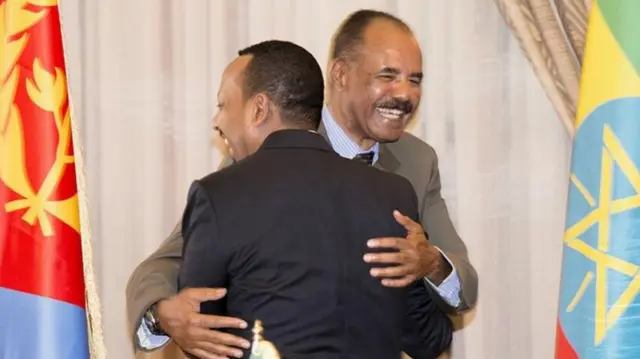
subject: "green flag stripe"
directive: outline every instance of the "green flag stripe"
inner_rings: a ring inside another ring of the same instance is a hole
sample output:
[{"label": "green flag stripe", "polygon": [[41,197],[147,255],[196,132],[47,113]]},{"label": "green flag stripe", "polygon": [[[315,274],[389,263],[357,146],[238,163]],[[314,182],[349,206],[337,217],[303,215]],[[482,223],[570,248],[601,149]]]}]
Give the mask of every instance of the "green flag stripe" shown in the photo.
[{"label": "green flag stripe", "polygon": [[637,75],[640,75],[640,0],[598,0],[596,6],[599,7],[603,17],[617,42],[635,70]]}]

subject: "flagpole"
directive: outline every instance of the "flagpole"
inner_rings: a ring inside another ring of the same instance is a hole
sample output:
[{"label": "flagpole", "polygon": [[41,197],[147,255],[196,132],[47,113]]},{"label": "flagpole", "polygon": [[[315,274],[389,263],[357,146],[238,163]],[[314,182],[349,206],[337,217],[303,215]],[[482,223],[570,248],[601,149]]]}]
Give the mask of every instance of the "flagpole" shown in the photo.
[{"label": "flagpole", "polygon": [[80,143],[79,127],[73,116],[73,111],[71,108],[72,118],[71,122],[73,146],[76,165],[76,178],[78,189],[78,200],[82,247],[83,266],[87,308],[86,312],[88,324],[90,351],[92,359],[106,359],[107,357],[102,327],[102,323],[101,306],[96,283],[92,258],[93,258],[90,220],[88,210],[88,203],[82,153],[82,147]]},{"label": "flagpole", "polygon": [[[103,332],[101,306],[94,274],[91,229],[84,167],[83,150],[81,142],[80,127],[74,113],[71,92],[71,85],[69,79],[69,67],[66,55],[63,56],[67,77],[68,106],[70,110],[72,139],[75,162],[79,216],[80,222],[80,233],[82,248],[83,267],[86,299],[86,312],[90,354],[92,359],[107,359],[107,354]],[[61,7],[62,0],[58,0],[58,8],[63,54],[66,54],[65,47],[63,18]]]}]

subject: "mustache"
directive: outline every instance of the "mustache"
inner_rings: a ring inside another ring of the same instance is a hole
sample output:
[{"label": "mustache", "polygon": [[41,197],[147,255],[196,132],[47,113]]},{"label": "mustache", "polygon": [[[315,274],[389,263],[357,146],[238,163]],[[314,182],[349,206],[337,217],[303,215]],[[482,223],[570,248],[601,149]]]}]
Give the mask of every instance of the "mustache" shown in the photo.
[{"label": "mustache", "polygon": [[375,106],[385,108],[403,111],[405,113],[412,113],[414,108],[413,104],[407,100],[402,100],[394,98],[389,99],[385,99],[377,102]]}]

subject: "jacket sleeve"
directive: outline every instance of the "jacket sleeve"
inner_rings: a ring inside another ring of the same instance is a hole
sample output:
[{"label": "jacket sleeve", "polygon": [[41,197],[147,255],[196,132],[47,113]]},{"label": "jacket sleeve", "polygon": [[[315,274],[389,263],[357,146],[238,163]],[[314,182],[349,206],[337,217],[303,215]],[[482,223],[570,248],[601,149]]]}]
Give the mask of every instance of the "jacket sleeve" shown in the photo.
[{"label": "jacket sleeve", "polygon": [[[179,269],[182,262],[183,238],[181,230],[182,223],[178,222],[171,233],[161,244],[158,249],[136,267],[128,280],[125,293],[127,310],[128,328],[135,344],[135,336],[144,313],[155,303],[163,299],[169,298],[177,293],[177,281]],[[224,158],[220,165],[219,169],[229,166],[232,162],[230,158]]]},{"label": "jacket sleeve", "polygon": [[427,290],[427,288],[420,280],[413,283],[409,289],[408,298],[408,312],[405,318],[403,330],[402,343],[402,350],[414,359],[434,359],[447,350],[451,344],[453,332],[453,326],[449,317],[442,311],[438,307],[433,301]]},{"label": "jacket sleeve", "polygon": [[139,265],[132,274],[126,286],[126,299],[128,322],[131,335],[135,335],[141,323],[142,316],[151,305],[163,299],[169,298],[177,293],[177,280],[178,272],[182,259],[181,251],[182,253],[183,240],[181,232],[181,223],[179,222],[171,233],[163,242],[160,247]]}]

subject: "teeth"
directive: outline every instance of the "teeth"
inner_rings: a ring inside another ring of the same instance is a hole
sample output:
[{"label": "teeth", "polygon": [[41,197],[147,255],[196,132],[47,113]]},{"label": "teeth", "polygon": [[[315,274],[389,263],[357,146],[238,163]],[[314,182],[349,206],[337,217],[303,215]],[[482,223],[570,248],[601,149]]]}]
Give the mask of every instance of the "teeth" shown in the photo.
[{"label": "teeth", "polygon": [[393,109],[378,107],[377,110],[381,115],[383,117],[386,119],[391,120],[397,120],[401,118],[404,114],[404,111],[396,109]]},{"label": "teeth", "polygon": [[229,143],[226,137],[223,140],[224,143],[226,147],[227,153],[230,155],[228,156],[233,156],[233,150],[229,144]]}]

